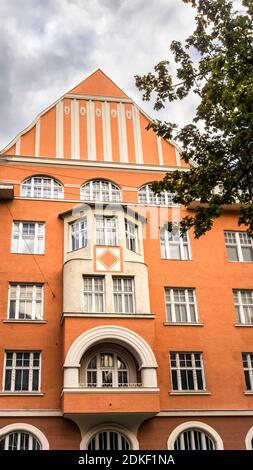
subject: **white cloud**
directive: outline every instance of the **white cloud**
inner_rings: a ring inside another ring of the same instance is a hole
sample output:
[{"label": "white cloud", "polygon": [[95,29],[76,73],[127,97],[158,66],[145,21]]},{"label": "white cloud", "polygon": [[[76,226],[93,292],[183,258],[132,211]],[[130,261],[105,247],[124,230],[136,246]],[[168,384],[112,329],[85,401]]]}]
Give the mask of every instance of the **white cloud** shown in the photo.
[{"label": "white cloud", "polygon": [[[0,82],[0,148],[4,147],[17,133],[28,125],[38,113],[97,68],[101,68],[108,75],[152,117],[156,116],[150,103],[142,103],[140,92],[135,87],[134,75],[148,73],[159,60],[168,58],[170,42],[174,39],[182,40],[193,30],[193,11],[180,0],[24,0],[1,0],[0,5],[1,26],[0,35],[0,63],[1,67]],[[160,118],[177,122],[185,122],[192,117],[194,109],[194,99],[189,98],[187,103],[169,104],[166,110],[160,114]]]}]

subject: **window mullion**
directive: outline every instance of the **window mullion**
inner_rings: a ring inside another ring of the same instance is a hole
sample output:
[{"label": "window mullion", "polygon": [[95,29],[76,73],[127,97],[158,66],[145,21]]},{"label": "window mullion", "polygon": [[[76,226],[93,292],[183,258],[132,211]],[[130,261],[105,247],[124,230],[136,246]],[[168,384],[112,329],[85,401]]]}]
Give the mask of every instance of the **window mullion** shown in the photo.
[{"label": "window mullion", "polygon": [[178,353],[176,353],[176,369],[178,385],[178,390],[181,391],[182,391],[182,383],[181,376],[180,359],[180,354]]},{"label": "window mullion", "polygon": [[238,304],[239,316],[239,321],[243,324],[247,323],[245,321],[245,317],[244,312],[242,299],[241,292],[240,290],[237,291],[238,297],[238,302],[239,300]]},{"label": "window mullion", "polygon": [[195,322],[199,322],[199,318],[198,313],[197,303],[195,289],[193,289],[193,293],[194,305],[194,318],[195,316],[194,320]]},{"label": "window mullion", "polygon": [[191,322],[190,309],[189,302],[188,289],[186,289],[184,291],[185,293],[186,311],[187,320],[190,324]]},{"label": "window mullion", "polygon": [[175,303],[174,296],[174,290],[172,289],[170,289],[171,308],[172,322],[177,322],[176,315]]},{"label": "window mullion", "polygon": [[243,262],[243,256],[241,246],[240,238],[239,236],[239,232],[235,232],[236,239],[236,243],[238,254],[239,261]]},{"label": "window mullion", "polygon": [[167,229],[165,229],[165,254],[166,258],[170,259],[170,248],[169,237],[169,233]]},{"label": "window mullion", "polygon": [[195,355],[193,352],[191,355],[191,361],[193,374],[194,390],[198,390],[198,386],[196,370]]},{"label": "window mullion", "polygon": [[16,367],[16,353],[12,353],[12,360],[11,377],[11,391],[15,391],[15,383],[16,369],[17,365]]},{"label": "window mullion", "polygon": [[20,300],[20,285],[17,285],[16,288],[16,293],[15,298],[16,296],[15,314],[15,319],[19,319]]}]

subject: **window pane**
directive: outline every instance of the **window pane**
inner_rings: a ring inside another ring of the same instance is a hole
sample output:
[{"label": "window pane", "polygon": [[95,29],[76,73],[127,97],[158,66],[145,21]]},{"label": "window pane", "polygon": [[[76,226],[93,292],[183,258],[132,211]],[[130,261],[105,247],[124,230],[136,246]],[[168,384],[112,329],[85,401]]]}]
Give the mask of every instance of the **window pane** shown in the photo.
[{"label": "window pane", "polygon": [[231,261],[237,261],[239,260],[238,255],[237,249],[238,248],[229,246],[227,247],[227,251],[228,259]]}]

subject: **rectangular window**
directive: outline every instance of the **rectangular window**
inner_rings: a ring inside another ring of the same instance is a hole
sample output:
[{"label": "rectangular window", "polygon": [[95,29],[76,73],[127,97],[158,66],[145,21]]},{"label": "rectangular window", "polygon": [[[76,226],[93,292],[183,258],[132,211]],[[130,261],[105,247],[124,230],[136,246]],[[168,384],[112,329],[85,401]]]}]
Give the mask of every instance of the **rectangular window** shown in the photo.
[{"label": "rectangular window", "polygon": [[71,232],[71,251],[77,250],[83,248],[87,246],[87,218],[80,220],[74,222],[70,224]]},{"label": "rectangular window", "polygon": [[253,290],[233,290],[234,302],[235,307],[237,315],[237,322],[240,324],[253,324]]},{"label": "rectangular window", "polygon": [[190,249],[189,245],[188,234],[186,233],[181,236],[179,229],[174,229],[171,231],[163,228],[160,233],[161,249],[161,257],[165,259],[188,260],[190,259]]},{"label": "rectangular window", "polygon": [[252,351],[251,353],[242,352],[242,357],[244,372],[245,381],[247,390],[252,391],[253,391],[253,355]]},{"label": "rectangular window", "polygon": [[114,313],[134,313],[134,299],[133,282],[133,278],[123,277],[113,277],[113,286],[114,308]]},{"label": "rectangular window", "polygon": [[229,261],[246,262],[253,262],[253,243],[251,238],[247,232],[235,231],[225,231],[225,241],[228,259]]},{"label": "rectangular window", "polygon": [[137,226],[132,222],[128,220],[125,220],[125,225],[126,241],[126,245],[129,250],[136,252],[138,252],[138,226]]},{"label": "rectangular window", "polygon": [[100,276],[83,276],[83,283],[84,289],[83,293],[84,303],[84,312],[91,313],[103,313],[105,310],[105,303],[104,282],[104,278]]},{"label": "rectangular window", "polygon": [[6,352],[5,372],[4,389],[6,391],[16,392],[23,391],[31,392],[35,391],[39,391],[40,387],[40,352],[12,351],[14,352]]},{"label": "rectangular window", "polygon": [[21,284],[11,284],[9,288],[9,299],[8,318],[18,320],[42,320],[43,316],[43,285]]},{"label": "rectangular window", "polygon": [[205,391],[205,382],[203,364],[202,357],[202,353],[190,352],[170,352],[170,360],[172,380],[172,384],[173,390],[178,391]]},{"label": "rectangular window", "polygon": [[35,254],[44,254],[45,236],[45,224],[37,222],[14,222],[13,227],[12,242],[11,251],[16,253]]},{"label": "rectangular window", "polygon": [[106,245],[115,246],[118,244],[117,227],[117,218],[115,217],[109,217],[97,216],[96,219],[96,244],[99,245]]},{"label": "rectangular window", "polygon": [[195,294],[195,289],[171,288],[165,288],[165,298],[167,317],[167,321],[173,323],[198,323],[198,315]]}]

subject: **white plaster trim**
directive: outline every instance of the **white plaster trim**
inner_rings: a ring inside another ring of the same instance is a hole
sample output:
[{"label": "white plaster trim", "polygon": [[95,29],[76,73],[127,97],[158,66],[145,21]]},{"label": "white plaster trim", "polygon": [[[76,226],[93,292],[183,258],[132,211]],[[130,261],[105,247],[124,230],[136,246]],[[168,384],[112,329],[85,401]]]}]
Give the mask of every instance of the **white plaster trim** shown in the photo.
[{"label": "white plaster trim", "polygon": [[133,125],[134,137],[135,151],[136,163],[143,163],[143,158],[142,143],[141,138],[140,121],[139,110],[137,106],[133,105],[132,107]]},{"label": "white plaster trim", "polygon": [[104,102],[106,101],[111,102],[116,102],[133,103],[133,101],[129,98],[121,97],[113,97],[107,96],[93,95],[77,94],[67,93],[67,94],[63,96],[66,98],[81,100],[101,101]]},{"label": "white plaster trim", "polygon": [[6,426],[0,429],[0,437],[13,432],[18,431],[26,431],[34,435],[39,440],[42,447],[42,450],[49,450],[49,443],[46,437],[39,429],[34,426],[30,424],[24,423],[15,423]]},{"label": "white plaster trim", "polygon": [[64,364],[64,368],[71,367],[78,368],[82,357],[87,350],[93,345],[105,342],[111,341],[124,347],[128,347],[134,356],[138,359],[140,368],[157,368],[157,364],[155,356],[151,348],[143,338],[136,333],[126,328],[112,325],[106,325],[93,328],[80,335],[71,345],[67,353]]},{"label": "white plaster trim", "polygon": [[253,449],[251,441],[252,441],[253,437],[253,425],[249,430],[247,434],[246,435],[245,440],[245,444],[246,450],[250,450],[252,451]]},{"label": "white plaster trim", "polygon": [[111,129],[110,110],[110,106],[107,102],[103,102],[102,105],[102,119],[103,139],[103,140],[104,161],[112,161],[112,150]]},{"label": "white plaster trim", "polygon": [[206,432],[210,435],[210,437],[214,439],[216,447],[216,450],[222,450],[224,449],[223,442],[221,438],[217,432],[210,426],[205,423],[198,421],[189,421],[184,423],[183,423],[178,426],[173,430],[168,439],[167,444],[167,449],[170,450],[174,450],[174,445],[176,440],[180,433],[187,430],[191,428],[196,428],[202,431],[202,430]]},{"label": "white plaster trim", "polygon": [[[147,171],[163,173],[168,172],[172,172],[178,170],[177,167],[153,165],[124,163],[106,162],[106,164],[102,161],[89,161],[87,160],[77,161],[69,159],[64,159],[63,161],[59,159],[42,157],[38,158],[25,156],[21,156],[17,159],[16,156],[8,155],[0,155],[0,166],[2,162],[7,162],[12,161],[18,163],[26,163],[31,164],[33,163],[39,165],[46,166],[85,167],[95,167],[104,169],[109,168],[116,171],[120,169],[128,171],[132,170],[144,172],[142,171],[149,172]],[[185,168],[181,168],[180,171],[189,171],[189,169]]]},{"label": "white plaster trim", "polygon": [[80,386],[80,387],[73,388],[69,387],[64,387],[61,393],[78,394],[121,394],[142,394],[140,393],[150,394],[159,393],[160,389],[159,388],[151,387],[125,387],[127,388],[120,387],[116,388],[110,387],[106,388],[100,387],[90,388],[92,387],[84,387]]},{"label": "white plaster trim", "polygon": [[191,416],[189,417],[198,416],[249,416],[253,416],[253,410],[204,410],[206,409],[200,410],[201,409],[195,410],[196,409],[188,410],[182,410],[178,409],[180,410],[165,410],[158,413],[156,417],[162,417]]},{"label": "white plaster trim", "polygon": [[7,410],[0,410],[0,417],[61,417],[63,416],[63,412],[59,410],[52,410],[54,411],[48,410],[25,410],[19,409],[17,410],[9,409]]},{"label": "white plaster trim", "polygon": [[79,103],[76,99],[72,99],[74,100],[71,100],[71,158],[74,159],[80,159],[80,141],[79,137],[80,135],[79,114]]},{"label": "white plaster trim", "polygon": [[128,162],[128,150],[127,141],[126,124],[125,111],[124,104],[122,103],[118,103],[117,106],[118,126],[119,143],[120,157],[120,161],[123,162]]},{"label": "white plaster trim", "polygon": [[95,111],[94,102],[92,101],[88,101],[87,104],[87,140],[88,156],[88,160],[96,160],[96,142],[95,121]]},{"label": "white plaster trim", "polygon": [[59,101],[56,105],[56,158],[63,158],[64,156],[63,132],[64,127],[63,102],[64,101]]},{"label": "white plaster trim", "polygon": [[[15,153],[16,155],[20,155],[21,140],[20,137],[18,137],[16,142],[16,146]],[[9,148],[12,146],[10,145],[8,148]]]},{"label": "white plaster trim", "polygon": [[118,424],[112,424],[108,423],[108,424],[104,423],[106,424],[96,426],[96,427],[90,429],[85,435],[81,441],[80,445],[80,449],[83,450],[87,450],[88,444],[91,439],[97,434],[100,432],[105,431],[114,431],[119,433],[126,437],[129,441],[130,441],[132,449],[130,450],[139,450],[139,443],[135,434],[134,433],[123,426]]},{"label": "white plaster trim", "polygon": [[157,141],[158,153],[159,163],[160,165],[164,165],[163,157],[162,142],[162,141],[160,136],[157,136]]},{"label": "white plaster trim", "polygon": [[38,119],[38,120],[35,127],[35,156],[38,157],[40,156],[40,119]]}]

